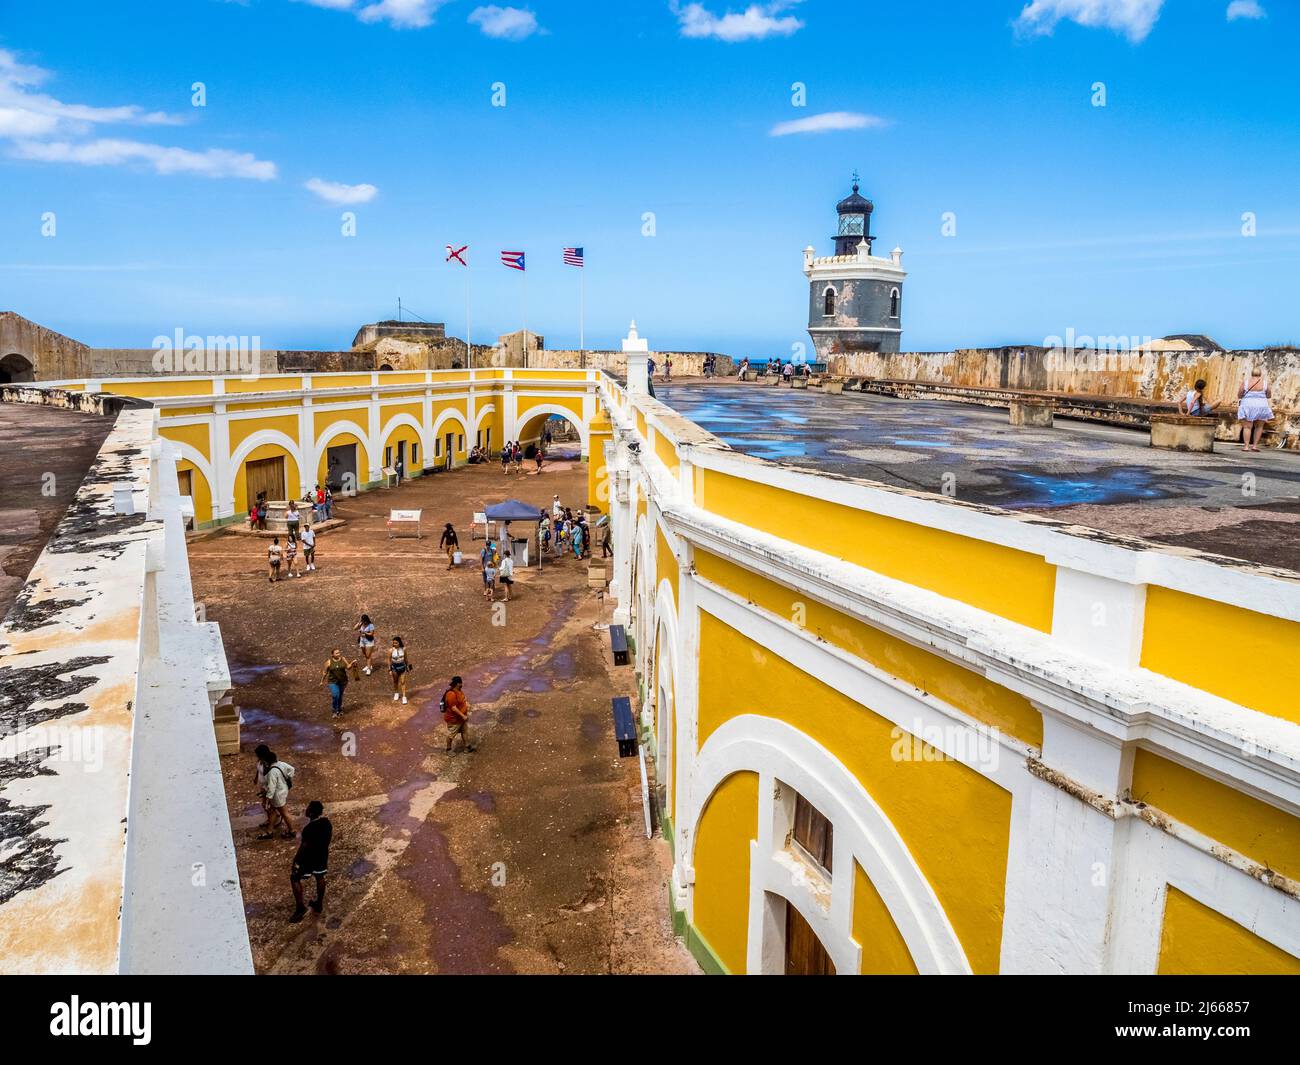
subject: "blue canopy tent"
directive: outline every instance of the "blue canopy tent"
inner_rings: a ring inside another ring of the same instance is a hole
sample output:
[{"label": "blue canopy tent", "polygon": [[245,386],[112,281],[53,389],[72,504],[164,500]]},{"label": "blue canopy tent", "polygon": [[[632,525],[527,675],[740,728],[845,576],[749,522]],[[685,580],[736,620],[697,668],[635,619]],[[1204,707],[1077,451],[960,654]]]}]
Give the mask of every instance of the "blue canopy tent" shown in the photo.
[{"label": "blue canopy tent", "polygon": [[[542,509],[515,499],[512,499],[487,507],[484,512],[488,520],[507,524],[516,521],[540,523],[544,513]],[[542,565],[543,553],[541,549],[539,528],[537,547],[537,563],[539,570]]]}]

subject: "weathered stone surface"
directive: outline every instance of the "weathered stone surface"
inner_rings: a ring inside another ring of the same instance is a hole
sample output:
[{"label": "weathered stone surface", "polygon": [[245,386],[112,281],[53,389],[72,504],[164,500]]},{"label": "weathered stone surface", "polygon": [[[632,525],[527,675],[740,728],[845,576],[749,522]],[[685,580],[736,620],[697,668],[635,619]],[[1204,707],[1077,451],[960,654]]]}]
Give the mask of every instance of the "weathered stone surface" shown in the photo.
[{"label": "weathered stone surface", "polygon": [[1192,417],[1177,415],[1153,415],[1151,421],[1151,446],[1179,451],[1213,453],[1217,419]]}]

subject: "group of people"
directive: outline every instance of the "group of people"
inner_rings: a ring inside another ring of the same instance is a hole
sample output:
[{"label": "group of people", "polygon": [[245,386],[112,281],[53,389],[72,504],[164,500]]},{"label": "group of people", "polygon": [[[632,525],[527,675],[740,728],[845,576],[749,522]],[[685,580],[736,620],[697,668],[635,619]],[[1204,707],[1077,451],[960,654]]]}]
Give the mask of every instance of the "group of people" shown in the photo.
[{"label": "group of people", "polygon": [[282,546],[279,536],[273,537],[268,549],[268,578],[271,583],[279,582],[283,571],[290,578],[297,578],[316,570],[316,534],[310,523],[304,524],[295,502],[290,501],[286,513],[287,536]]},{"label": "group of people", "polygon": [[[571,551],[576,559],[590,558],[593,540],[592,533],[585,513],[581,512],[575,516],[570,508],[562,505],[560,497],[556,494],[549,514],[543,513],[540,524],[539,534],[542,551],[550,550],[556,557]],[[603,557],[609,557],[613,554],[608,526],[604,526],[602,545]]]},{"label": "group of people", "polygon": [[483,596],[490,601],[496,602],[496,591],[499,585],[504,593],[503,602],[509,602],[514,585],[514,563],[509,534],[501,537],[499,541],[489,538],[480,553],[480,561],[483,586]]},{"label": "group of people", "polygon": [[[322,915],[325,898],[329,855],[333,831],[321,800],[313,799],[305,807],[306,822],[302,829],[299,845],[290,865],[290,881],[295,907],[289,919],[290,923],[302,922],[309,910]],[[265,744],[259,744],[254,752],[257,761],[254,783],[265,817],[256,838],[261,841],[275,839],[277,834],[286,841],[299,838],[289,811],[289,801],[296,775],[294,767],[282,759]],[[465,752],[476,751],[468,726],[470,711],[461,676],[453,676],[438,705],[446,728],[446,752],[451,753],[458,737]],[[346,659],[336,647],[326,665],[326,677],[338,676],[342,680],[328,680],[336,703],[341,708],[341,694],[348,672],[356,670],[356,663]],[[389,669],[402,683],[401,702],[406,703],[404,677],[412,671],[401,638],[394,636]],[[309,877],[315,882],[315,897],[310,903],[305,900],[303,882]],[[373,648],[373,627],[365,615],[359,629],[370,629]]]},{"label": "group of people", "polygon": [[[523,473],[524,451],[521,441],[507,441],[500,453],[500,460],[503,474],[508,474],[513,471],[517,473]],[[534,450],[534,459],[536,467],[536,472],[540,473],[543,469],[545,458],[545,450],[543,442],[539,441]]]},{"label": "group of people", "polygon": [[[1271,385],[1262,366],[1255,364],[1245,377],[1238,389],[1237,419],[1241,422],[1243,451],[1260,452],[1259,443],[1266,425],[1274,416],[1270,403],[1271,395]],[[1206,395],[1207,381],[1198,378],[1179,403],[1179,412],[1188,416],[1201,417],[1211,416],[1220,404],[1209,400]]]},{"label": "group of people", "polygon": [[[329,848],[332,841],[332,823],[324,814],[323,804],[318,800],[312,800],[306,804],[305,814],[307,819],[302,831],[299,846],[290,866],[290,881],[296,907],[289,919],[292,924],[302,921],[309,908],[319,915],[323,912]],[[275,838],[276,827],[280,825],[282,839],[296,839],[297,834],[288,813],[288,802],[295,776],[294,767],[281,759],[265,744],[260,744],[254,751],[257,762],[254,781],[265,816],[258,839],[267,840]],[[303,881],[310,876],[315,882],[315,899],[309,903],[305,903]]]}]

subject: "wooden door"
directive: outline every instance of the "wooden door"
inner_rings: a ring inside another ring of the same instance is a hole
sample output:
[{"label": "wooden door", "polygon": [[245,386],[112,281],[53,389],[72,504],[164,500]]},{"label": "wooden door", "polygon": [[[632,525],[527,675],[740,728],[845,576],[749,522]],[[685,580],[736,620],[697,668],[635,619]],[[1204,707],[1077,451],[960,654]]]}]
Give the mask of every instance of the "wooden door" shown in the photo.
[{"label": "wooden door", "polygon": [[835,968],[827,952],[811,927],[795,907],[787,902],[786,908],[785,975],[835,975]]},{"label": "wooden door", "polygon": [[282,501],[286,499],[284,458],[279,456],[265,459],[247,461],[245,465],[246,475],[247,497],[250,507],[256,500],[259,492],[265,492],[267,501]]}]

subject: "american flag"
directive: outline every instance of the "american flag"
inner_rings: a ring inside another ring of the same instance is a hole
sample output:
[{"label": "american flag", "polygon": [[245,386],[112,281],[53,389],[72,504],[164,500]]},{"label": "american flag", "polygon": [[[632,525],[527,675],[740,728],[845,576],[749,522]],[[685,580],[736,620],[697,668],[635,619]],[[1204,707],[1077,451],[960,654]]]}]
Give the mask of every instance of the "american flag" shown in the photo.
[{"label": "american flag", "polygon": [[580,268],[584,266],[584,249],[580,247],[571,247],[563,249],[563,260],[566,265],[575,266]]},{"label": "american flag", "polygon": [[502,251],[501,256],[501,260],[502,264],[508,267],[522,271],[525,271],[525,253],[521,251]]}]

